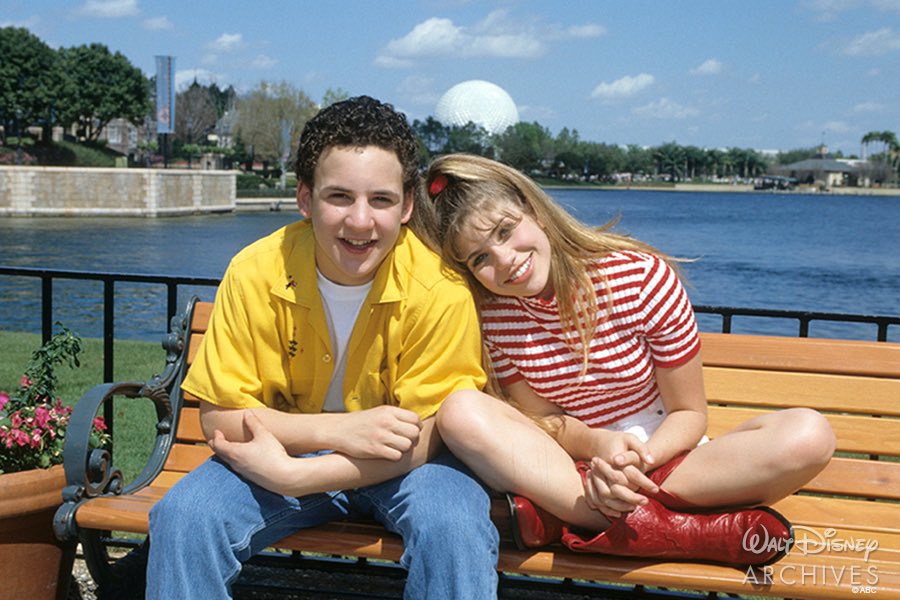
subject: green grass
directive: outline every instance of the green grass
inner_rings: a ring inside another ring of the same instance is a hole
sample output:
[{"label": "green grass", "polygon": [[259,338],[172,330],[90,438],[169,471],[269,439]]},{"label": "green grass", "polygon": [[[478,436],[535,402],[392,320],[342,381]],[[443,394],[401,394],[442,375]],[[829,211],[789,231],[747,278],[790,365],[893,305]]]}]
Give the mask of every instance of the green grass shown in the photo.
[{"label": "green grass", "polygon": [[[126,482],[131,481],[144,465],[151,449],[155,434],[155,411],[151,402],[145,399],[116,398],[114,405],[113,423],[114,433],[113,464],[122,470]],[[114,345],[114,381],[128,381],[143,382],[163,370],[165,363],[165,352],[158,343],[127,341],[117,341]],[[65,404],[74,404],[81,396],[95,385],[102,383],[103,376],[101,339],[82,339],[83,350],[80,356],[81,367],[73,369],[63,366],[57,369],[58,384],[57,394]],[[0,390],[11,392],[17,389],[23,372],[31,358],[31,353],[41,345],[41,335],[0,331]]]}]

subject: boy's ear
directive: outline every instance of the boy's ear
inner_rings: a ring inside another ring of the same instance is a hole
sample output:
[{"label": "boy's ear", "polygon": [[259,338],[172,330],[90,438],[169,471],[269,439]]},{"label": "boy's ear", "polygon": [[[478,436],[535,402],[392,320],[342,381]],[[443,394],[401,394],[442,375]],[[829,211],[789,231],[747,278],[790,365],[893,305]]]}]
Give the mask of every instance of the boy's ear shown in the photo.
[{"label": "boy's ear", "polygon": [[415,195],[413,191],[410,191],[405,194],[404,198],[403,211],[401,217],[401,224],[407,224],[411,218],[413,213],[414,205],[414,199]]},{"label": "boy's ear", "polygon": [[296,196],[296,200],[299,211],[304,217],[309,218],[311,213],[311,207],[312,201],[311,197],[312,193],[309,187],[303,181],[298,181]]}]

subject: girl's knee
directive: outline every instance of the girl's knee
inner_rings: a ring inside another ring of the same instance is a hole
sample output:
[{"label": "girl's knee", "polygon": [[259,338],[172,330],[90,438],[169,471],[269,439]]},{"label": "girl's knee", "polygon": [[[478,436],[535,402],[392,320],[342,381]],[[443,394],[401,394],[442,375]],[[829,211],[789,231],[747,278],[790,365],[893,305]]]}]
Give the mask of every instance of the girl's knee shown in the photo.
[{"label": "girl's knee", "polygon": [[443,439],[449,443],[470,441],[474,442],[491,433],[491,424],[488,415],[490,403],[498,401],[476,390],[458,390],[447,397],[442,404],[437,413],[437,425]]},{"label": "girl's knee", "polygon": [[790,441],[788,445],[788,456],[792,458],[800,469],[823,468],[831,458],[835,450],[836,440],[832,427],[826,418],[816,410],[804,408],[785,410],[788,424],[787,435]]}]

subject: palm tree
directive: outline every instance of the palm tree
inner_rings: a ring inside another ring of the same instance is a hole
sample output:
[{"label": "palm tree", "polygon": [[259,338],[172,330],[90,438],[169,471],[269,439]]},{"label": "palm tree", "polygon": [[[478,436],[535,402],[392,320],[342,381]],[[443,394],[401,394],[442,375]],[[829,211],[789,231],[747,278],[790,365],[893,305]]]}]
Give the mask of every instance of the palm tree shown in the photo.
[{"label": "palm tree", "polygon": [[[890,131],[872,131],[864,135],[861,140],[866,156],[870,156],[870,160],[878,157],[888,168],[895,181],[900,173],[900,144],[895,133]],[[869,146],[874,143],[878,143],[882,144],[882,152],[870,155],[868,151]]]}]

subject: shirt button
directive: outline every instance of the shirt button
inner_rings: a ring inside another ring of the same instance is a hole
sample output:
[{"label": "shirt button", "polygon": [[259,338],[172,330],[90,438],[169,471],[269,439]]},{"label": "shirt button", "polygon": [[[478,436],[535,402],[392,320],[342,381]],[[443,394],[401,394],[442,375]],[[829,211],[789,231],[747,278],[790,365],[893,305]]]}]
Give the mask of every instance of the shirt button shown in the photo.
[{"label": "shirt button", "polygon": [[323,357],[323,362],[328,363],[330,363],[332,359],[331,355],[329,354],[325,354]]}]

